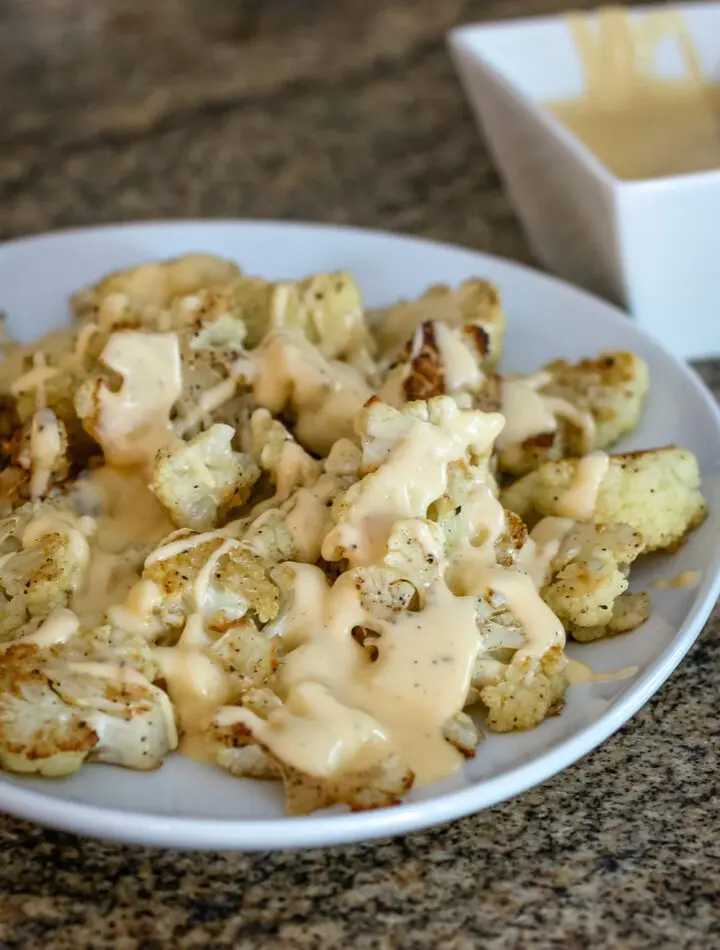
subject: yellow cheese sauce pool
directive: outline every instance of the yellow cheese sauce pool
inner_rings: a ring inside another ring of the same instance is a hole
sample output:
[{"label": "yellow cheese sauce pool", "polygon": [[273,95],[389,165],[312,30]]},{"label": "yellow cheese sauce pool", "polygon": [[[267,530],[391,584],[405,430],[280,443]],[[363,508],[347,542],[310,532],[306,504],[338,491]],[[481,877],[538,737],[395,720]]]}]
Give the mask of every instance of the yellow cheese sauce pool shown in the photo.
[{"label": "yellow cheese sauce pool", "polygon": [[[632,20],[622,8],[605,8],[598,11],[596,21],[578,13],[568,17],[568,24],[581,61],[586,93],[581,98],[549,102],[544,105],[619,178],[632,180],[662,177],[720,168],[720,82],[712,85],[704,77],[696,50],[680,13],[673,11],[652,12],[637,20]],[[675,80],[659,77],[652,68],[660,45],[668,42],[675,44],[684,65],[684,78]]]}]

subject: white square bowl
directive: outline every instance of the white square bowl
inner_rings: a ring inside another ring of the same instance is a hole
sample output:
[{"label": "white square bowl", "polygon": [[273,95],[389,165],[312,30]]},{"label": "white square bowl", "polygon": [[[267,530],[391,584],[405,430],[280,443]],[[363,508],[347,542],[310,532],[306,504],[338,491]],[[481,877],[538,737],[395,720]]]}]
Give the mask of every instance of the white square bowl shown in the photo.
[{"label": "white square bowl", "polygon": [[[625,306],[640,326],[681,357],[689,359],[720,354],[720,170],[629,182],[617,178],[541,103],[580,96],[584,89],[581,63],[565,18],[559,16],[466,26],[450,33],[449,45],[467,95],[538,260],[560,276]],[[720,83],[720,3],[709,2],[678,5],[697,50],[704,75]],[[659,75],[679,79],[684,71],[678,47],[671,41],[659,47],[656,65]],[[631,10],[631,17],[638,20],[657,7]]]}]

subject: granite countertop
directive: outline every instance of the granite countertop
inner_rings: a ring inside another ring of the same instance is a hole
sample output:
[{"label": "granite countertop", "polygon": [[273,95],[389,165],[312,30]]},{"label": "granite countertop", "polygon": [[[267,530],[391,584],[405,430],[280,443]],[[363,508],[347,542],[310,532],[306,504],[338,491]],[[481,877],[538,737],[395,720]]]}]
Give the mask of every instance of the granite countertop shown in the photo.
[{"label": "granite countertop", "polygon": [[[0,154],[1,238],[78,224],[161,217],[237,216],[324,220],[409,231],[531,261],[521,231],[476,133],[443,46],[443,33],[457,22],[562,10],[561,0],[294,0],[45,0],[6,0],[0,7],[0,74],[3,90]],[[382,843],[292,854],[191,855],[91,842],[0,817],[0,948],[151,950],[158,948],[436,948],[720,948],[720,799],[717,795],[720,651],[717,613],[680,669],[632,722],[578,765],[518,799],[442,828]],[[719,365],[701,367],[713,390],[720,392]]]}]

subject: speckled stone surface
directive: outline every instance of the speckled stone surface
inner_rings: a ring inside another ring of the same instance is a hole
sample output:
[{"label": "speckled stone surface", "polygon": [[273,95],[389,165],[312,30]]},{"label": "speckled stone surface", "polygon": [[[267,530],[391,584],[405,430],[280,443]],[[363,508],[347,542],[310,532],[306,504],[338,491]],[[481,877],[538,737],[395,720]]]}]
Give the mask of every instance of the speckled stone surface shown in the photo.
[{"label": "speckled stone surface", "polygon": [[[523,260],[531,260],[520,229],[479,140],[443,47],[443,32],[458,22],[561,10],[558,0],[248,0],[5,0],[0,5],[0,189],[2,238],[66,226],[139,217],[242,216],[325,220],[383,227],[438,237]],[[276,855],[188,855],[93,843],[0,817],[0,949],[121,950],[260,948],[519,950],[526,948],[720,948],[720,799],[718,795],[720,615],[715,614],[692,653],[658,695],[619,733],[575,767],[520,798],[446,827],[380,844]],[[700,367],[709,384],[720,394],[720,367],[712,362]]]}]

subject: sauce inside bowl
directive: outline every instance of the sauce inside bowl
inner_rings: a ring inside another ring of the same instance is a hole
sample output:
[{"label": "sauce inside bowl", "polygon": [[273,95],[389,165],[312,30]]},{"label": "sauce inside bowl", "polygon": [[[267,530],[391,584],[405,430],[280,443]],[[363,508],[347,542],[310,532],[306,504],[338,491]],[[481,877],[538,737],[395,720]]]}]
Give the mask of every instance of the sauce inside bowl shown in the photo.
[{"label": "sauce inside bowl", "polygon": [[[569,26],[581,60],[586,90],[581,97],[546,103],[546,107],[603,162],[613,174],[622,179],[635,180],[720,169],[720,82],[712,83],[703,74],[695,47],[680,14],[674,11],[653,12],[634,22],[623,9],[607,8],[599,11],[596,23],[581,15],[569,16]],[[655,69],[656,56],[661,43],[674,43],[684,64],[684,78],[671,79],[658,75]]]}]

